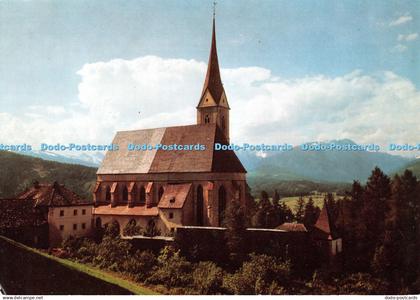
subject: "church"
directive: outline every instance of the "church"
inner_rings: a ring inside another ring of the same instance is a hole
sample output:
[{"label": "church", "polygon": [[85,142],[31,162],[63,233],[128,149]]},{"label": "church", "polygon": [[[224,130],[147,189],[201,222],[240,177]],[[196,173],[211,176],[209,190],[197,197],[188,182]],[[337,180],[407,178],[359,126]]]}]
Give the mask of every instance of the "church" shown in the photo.
[{"label": "church", "polygon": [[[246,208],[249,195],[245,169],[234,152],[230,150],[214,150],[215,143],[228,144],[230,139],[229,124],[230,108],[221,78],[216,45],[215,19],[213,17],[211,46],[206,76],[197,107],[197,121],[195,125],[168,127],[117,132],[112,143],[119,145],[119,151],[108,151],[97,173],[97,181],[93,192],[94,206],[93,213],[95,226],[100,227],[111,221],[117,221],[121,230],[128,224],[138,224],[142,229],[151,228],[160,235],[169,235],[179,226],[190,226],[223,227],[226,208],[231,201],[238,201]],[[200,150],[169,150],[157,149],[142,151],[129,151],[128,144],[167,145],[192,145],[199,144],[205,146]]]}]

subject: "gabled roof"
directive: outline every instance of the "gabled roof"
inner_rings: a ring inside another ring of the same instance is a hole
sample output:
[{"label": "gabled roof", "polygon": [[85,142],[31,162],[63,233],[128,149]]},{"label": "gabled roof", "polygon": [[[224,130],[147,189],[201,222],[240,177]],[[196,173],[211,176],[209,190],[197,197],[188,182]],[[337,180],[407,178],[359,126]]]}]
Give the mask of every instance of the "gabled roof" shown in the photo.
[{"label": "gabled roof", "polygon": [[298,223],[284,223],[275,228],[281,230],[282,230],[290,232],[307,232],[307,230],[304,224]]},{"label": "gabled roof", "polygon": [[185,184],[168,184],[164,186],[164,192],[158,204],[158,208],[178,209],[183,207],[189,193],[191,189],[192,183],[187,183]]},{"label": "gabled roof", "polygon": [[322,239],[332,240],[338,238],[338,236],[336,228],[333,222],[330,210],[330,208],[325,200],[324,205],[321,211],[317,221],[314,226],[314,233],[317,238]]},{"label": "gabled roof", "polygon": [[[221,172],[242,173],[246,172],[244,168],[234,152],[230,150],[222,151],[214,151],[214,143],[227,144],[226,139],[216,124],[200,124],[196,125],[181,126],[162,128],[117,132],[112,144],[119,144],[119,151],[108,151],[100,167],[96,174],[139,174],[162,173],[210,172]],[[128,144],[146,145],[193,145],[200,144],[204,146],[205,150],[165,150],[161,149],[157,150],[133,151],[128,151]]]},{"label": "gabled roof", "polygon": [[53,206],[51,207],[60,206],[87,205],[92,204],[92,201],[82,198],[72,191],[66,188],[63,184],[58,184],[56,181],[52,184],[42,184],[35,182],[34,185],[16,196],[17,199],[30,199],[34,200],[34,204],[36,207],[43,206]]},{"label": "gabled roof", "polygon": [[223,85],[221,79],[217,53],[216,42],[215,23],[215,19],[213,18],[212,38],[211,47],[208,64],[206,76],[202,92],[200,100],[208,89],[214,99],[217,105],[218,104],[224,91]]}]

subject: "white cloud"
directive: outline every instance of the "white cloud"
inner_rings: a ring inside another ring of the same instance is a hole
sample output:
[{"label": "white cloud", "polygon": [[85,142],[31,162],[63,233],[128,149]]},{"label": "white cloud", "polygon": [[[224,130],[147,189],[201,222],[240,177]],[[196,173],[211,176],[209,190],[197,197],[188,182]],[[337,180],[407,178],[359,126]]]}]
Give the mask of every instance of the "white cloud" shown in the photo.
[{"label": "white cloud", "polygon": [[403,52],[407,50],[408,48],[408,47],[402,44],[398,44],[392,48],[391,51],[394,52]]},{"label": "white cloud", "polygon": [[410,13],[405,13],[407,14],[402,15],[397,18],[393,20],[389,23],[389,26],[398,26],[412,21],[413,19],[413,18]]},{"label": "white cloud", "polygon": [[[231,110],[231,137],[234,142],[269,143],[287,142],[296,144],[308,141],[349,138],[361,143],[417,143],[420,126],[418,115],[420,108],[420,94],[411,81],[391,72],[370,75],[358,70],[341,76],[329,77],[322,75],[293,79],[285,79],[274,76],[269,69],[257,67],[222,69],[222,76]],[[175,59],[163,59],[152,55],[131,60],[117,60],[87,64],[77,73],[81,76],[78,101],[63,114],[59,108],[49,110],[60,114],[60,118],[51,119],[48,110],[32,110],[25,116],[0,113],[3,143],[27,142],[36,145],[42,142],[110,143],[117,130],[136,129],[191,124],[195,123],[195,108],[199,99],[207,64],[193,60]]]},{"label": "white cloud", "polygon": [[416,40],[418,37],[418,33],[412,33],[408,34],[405,34],[407,35],[401,34],[399,34],[397,38],[398,41],[404,41],[408,42]]}]

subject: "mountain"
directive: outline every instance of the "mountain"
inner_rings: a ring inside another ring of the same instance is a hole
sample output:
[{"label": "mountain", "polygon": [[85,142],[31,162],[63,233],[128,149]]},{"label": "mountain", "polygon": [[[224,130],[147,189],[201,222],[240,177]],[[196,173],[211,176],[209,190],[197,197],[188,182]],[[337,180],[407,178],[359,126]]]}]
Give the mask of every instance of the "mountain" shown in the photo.
[{"label": "mountain", "polygon": [[22,191],[36,180],[40,182],[50,183],[56,181],[63,184],[67,187],[81,196],[88,199],[92,197],[91,193],[96,181],[96,168],[73,164],[62,163],[45,160],[38,158],[6,151],[0,151],[0,198],[12,197]]},{"label": "mountain", "polygon": [[418,158],[413,161],[412,161],[405,165],[395,173],[402,174],[403,174],[406,169],[411,170],[416,177],[419,178],[420,178],[420,158]]},{"label": "mountain", "polygon": [[[382,152],[356,151],[304,151],[298,146],[287,152],[270,152],[265,158],[259,157],[252,153],[238,152],[239,157],[243,162],[249,173],[249,178],[250,182],[263,180],[272,182],[290,180],[302,180],[320,182],[337,182],[348,183],[354,180],[358,180],[362,182],[366,181],[374,167],[379,166],[385,173],[390,174],[403,167],[411,161],[409,158],[387,154]],[[348,139],[331,141],[338,145],[358,145],[354,142]]]},{"label": "mountain", "polygon": [[71,164],[77,164],[92,167],[99,167],[105,154],[101,153],[93,153],[85,154],[87,153],[78,152],[75,154],[68,154],[64,155],[46,151],[32,151],[30,152],[26,152],[22,154],[40,158],[46,160],[59,162]]}]

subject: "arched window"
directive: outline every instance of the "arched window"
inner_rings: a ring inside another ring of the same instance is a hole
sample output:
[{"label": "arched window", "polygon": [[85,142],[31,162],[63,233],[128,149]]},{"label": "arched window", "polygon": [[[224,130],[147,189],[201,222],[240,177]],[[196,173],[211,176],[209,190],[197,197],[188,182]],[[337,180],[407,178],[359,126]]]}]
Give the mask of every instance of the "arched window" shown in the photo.
[{"label": "arched window", "polygon": [[106,191],[105,200],[106,202],[110,202],[111,200],[111,190],[109,186],[107,186]]},{"label": "arched window", "polygon": [[96,227],[97,228],[101,228],[102,226],[102,221],[100,217],[96,218],[96,225],[95,223]]},{"label": "arched window", "polygon": [[210,119],[209,115],[205,115],[205,121],[204,119],[205,123],[205,124],[210,123]]},{"label": "arched window", "polygon": [[139,196],[139,202],[140,204],[144,204],[146,201],[146,194],[144,186],[141,186]]},{"label": "arched window", "polygon": [[221,120],[222,125],[222,129],[225,129],[225,118],[223,115],[221,119],[222,121]]},{"label": "arched window", "polygon": [[164,192],[164,188],[162,186],[159,188],[158,197],[158,201],[160,201],[162,197]]},{"label": "arched window", "polygon": [[122,201],[124,202],[128,202],[128,191],[127,186],[125,186],[123,187],[122,196]]},{"label": "arched window", "polygon": [[198,226],[200,226],[204,225],[203,211],[204,207],[204,200],[203,189],[201,185],[199,185],[197,189],[197,197],[196,216],[196,222]]},{"label": "arched window", "polygon": [[218,208],[219,222],[219,226],[223,226],[225,214],[226,206],[226,191],[223,185],[219,188],[218,195]]}]

